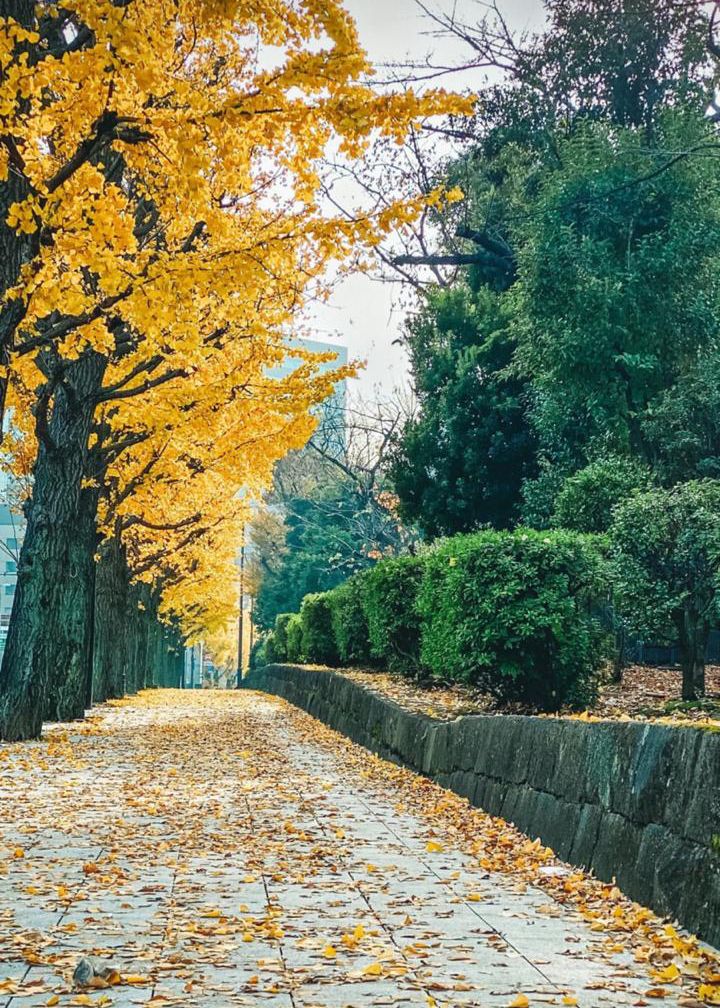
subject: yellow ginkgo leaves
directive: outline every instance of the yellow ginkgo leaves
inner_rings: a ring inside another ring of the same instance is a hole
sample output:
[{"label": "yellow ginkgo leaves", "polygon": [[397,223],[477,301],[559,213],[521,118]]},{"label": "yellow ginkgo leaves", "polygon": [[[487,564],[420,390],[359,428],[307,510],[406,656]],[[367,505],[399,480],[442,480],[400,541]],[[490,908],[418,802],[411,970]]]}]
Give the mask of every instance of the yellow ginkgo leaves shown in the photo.
[{"label": "yellow ginkgo leaves", "polygon": [[379,962],[373,962],[364,967],[362,971],[362,974],[367,977],[378,977],[383,975],[384,971],[383,965]]},{"label": "yellow ginkgo leaves", "polygon": [[[370,140],[378,134],[400,141],[430,115],[472,112],[472,101],[440,91],[372,90],[367,80],[372,69],[342,2],[183,0],[158,6],[157,0],[114,5],[102,0],[74,0],[69,7],[30,3],[21,47],[16,22],[0,19],[0,116],[17,152],[13,169],[19,188],[0,209],[0,217],[16,235],[18,267],[0,291],[0,305],[10,296],[22,304],[22,325],[9,335],[8,405],[13,409],[13,472],[27,478],[38,462],[38,405],[51,416],[59,385],[43,371],[43,356],[51,353],[65,389],[88,359],[99,364],[80,396],[93,414],[70,443],[57,446],[87,464],[73,469],[70,497],[85,491],[103,535],[121,542],[131,577],[156,589],[161,619],[175,624],[190,643],[203,638],[228,666],[232,663],[238,592],[235,557],[250,503],[268,485],[277,459],[306,443],[315,426],[313,410],[351,370],[328,374],[311,355],[297,354],[297,369],[283,378],[273,377],[291,351],[304,305],[330,296],[330,274],[359,259],[389,233],[417,217],[424,207],[459,198],[457,190],[404,197],[349,217],[332,211],[324,195],[326,155],[339,151],[360,171]],[[275,62],[270,74],[261,55],[269,45]],[[0,179],[9,171],[6,149],[1,148]]]},{"label": "yellow ginkgo leaves", "polygon": [[21,234],[31,234],[38,230],[38,224],[36,216],[37,210],[37,206],[36,202],[31,196],[21,202],[15,202],[9,207],[5,223],[10,228]]},{"label": "yellow ginkgo leaves", "polygon": [[673,982],[679,979],[681,975],[681,971],[675,963],[671,963],[664,968],[653,971],[653,975],[659,980],[666,982]]},{"label": "yellow ginkgo leaves", "polygon": [[359,924],[354,928],[352,933],[342,934],[341,941],[343,945],[349,948],[355,948],[358,944],[366,935],[366,931],[363,925]]}]

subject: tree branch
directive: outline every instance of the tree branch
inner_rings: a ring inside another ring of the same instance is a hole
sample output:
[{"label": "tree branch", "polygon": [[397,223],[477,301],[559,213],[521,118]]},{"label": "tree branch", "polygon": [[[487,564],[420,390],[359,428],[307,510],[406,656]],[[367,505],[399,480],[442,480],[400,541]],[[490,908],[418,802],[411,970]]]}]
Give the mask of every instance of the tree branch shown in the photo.
[{"label": "tree branch", "polygon": [[102,392],[94,398],[94,402],[99,403],[119,400],[142,394],[169,381],[179,377],[186,377],[189,373],[185,368],[175,368],[160,375],[153,379],[149,379],[141,384],[131,388],[121,388],[116,391],[106,392]]}]

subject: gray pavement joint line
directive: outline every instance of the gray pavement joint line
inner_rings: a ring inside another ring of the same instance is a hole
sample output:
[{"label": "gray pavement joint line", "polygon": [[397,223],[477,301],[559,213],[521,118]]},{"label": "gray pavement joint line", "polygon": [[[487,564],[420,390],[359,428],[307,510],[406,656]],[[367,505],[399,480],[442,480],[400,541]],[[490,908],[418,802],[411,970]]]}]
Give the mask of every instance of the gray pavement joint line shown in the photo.
[{"label": "gray pavement joint line", "polygon": [[[458,893],[451,881],[450,886],[453,892],[484,926],[496,934],[551,986],[560,992],[560,988],[551,980],[539,966],[534,963],[504,934],[483,917],[473,904],[468,901],[462,894]],[[376,815],[370,807],[360,797],[359,802],[365,809],[368,814],[373,815],[381,822],[386,830],[414,857],[441,883],[446,884],[442,878],[429,863],[410,846],[404,838],[393,830],[383,816]],[[332,763],[339,763],[337,757],[331,756]]]},{"label": "gray pavement joint line", "polygon": [[[561,994],[562,990],[556,983],[550,979],[538,965],[534,963],[501,931],[484,918],[474,905],[458,892],[452,881],[446,882],[428,862],[414,851],[406,841],[389,826],[387,822],[381,819],[386,830],[408,851],[441,883],[449,886],[455,896],[459,898],[462,903],[483,925],[501,938],[511,948],[534,970],[546,981],[548,985],[555,988]],[[369,808],[361,799],[360,803],[370,812]]]},{"label": "gray pavement joint line", "polygon": [[[480,914],[473,905],[453,888],[453,892],[484,926],[497,935],[524,960],[531,969],[538,973],[548,985],[561,992],[560,988],[510,940]],[[431,865],[411,848],[408,843],[389,826],[382,816],[378,816],[360,797],[359,804],[365,808],[367,814],[372,816],[381,823],[388,832],[414,857],[422,864],[431,875],[444,884],[443,880]],[[338,766],[339,760],[332,755],[331,760]],[[348,873],[352,878],[351,871],[347,869]],[[364,898],[364,893],[360,890]]]},{"label": "gray pavement joint line", "polygon": [[[0,1008],[10,1008],[14,995],[11,994],[3,1003]],[[28,964],[20,980],[21,983],[25,981],[29,972],[32,967],[32,964]],[[27,850],[30,854],[34,848],[40,846],[40,840],[36,839],[31,845],[27,847]],[[53,926],[53,929],[59,925],[68,909],[67,906]]]},{"label": "gray pavement joint line", "polygon": [[[351,869],[344,863],[343,868],[348,878],[352,881],[354,889],[366,905],[371,915],[378,923],[380,927],[407,966],[408,972],[414,979],[417,989],[425,995],[429,1004],[433,1004],[435,1000],[434,995],[417,974],[417,968],[406,955],[391,929],[372,905],[360,884],[360,880],[355,877]],[[312,805],[298,792],[300,808],[310,808],[310,814],[323,834],[329,837],[329,831],[312,810]],[[340,856],[339,860],[344,860]]]},{"label": "gray pavement joint line", "polygon": [[[158,953],[158,958],[160,958],[167,944],[170,929],[172,922],[172,918],[174,902],[174,894],[178,871],[177,865],[173,871],[171,885],[167,897],[168,914],[163,936],[163,940],[160,945]],[[158,985],[157,981],[153,983],[150,1000],[154,999],[156,990]]]},{"label": "gray pavement joint line", "polygon": [[[59,928],[73,903],[72,898],[65,906],[59,917],[50,930],[51,934]],[[1,1008],[12,1008],[12,1003],[14,999],[18,1001],[18,1005],[22,1004],[20,995],[11,995]],[[21,978],[20,983],[24,982],[33,966],[38,964],[28,964]],[[98,861],[105,851],[105,848],[100,848],[93,862]],[[74,888],[74,891],[79,890],[82,884],[80,880]]]},{"label": "gray pavement joint line", "polygon": [[[277,943],[278,950],[286,979],[288,975],[287,962],[284,953],[282,939],[278,938],[274,939]],[[266,873],[262,870],[261,874],[266,900],[266,904],[269,911],[272,906],[272,902],[269,889],[267,883]],[[245,794],[243,798],[251,826],[255,823],[249,797]],[[293,1008],[297,1008],[292,987],[288,983],[288,988],[287,992]]]}]

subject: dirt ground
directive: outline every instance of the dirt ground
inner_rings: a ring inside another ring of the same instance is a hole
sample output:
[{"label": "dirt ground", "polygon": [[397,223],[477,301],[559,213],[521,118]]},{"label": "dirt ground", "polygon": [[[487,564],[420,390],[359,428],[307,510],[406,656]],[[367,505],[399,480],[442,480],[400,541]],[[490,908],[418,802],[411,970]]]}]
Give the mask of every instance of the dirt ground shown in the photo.
[{"label": "dirt ground", "polygon": [[[631,665],[625,672],[621,684],[607,683],[601,687],[599,698],[589,709],[589,715],[602,718],[666,719],[705,724],[715,721],[720,725],[720,666],[709,666],[707,670],[707,697],[701,704],[689,705],[681,701],[681,674],[679,669]],[[442,719],[475,713],[526,713],[521,707],[500,707],[494,699],[472,688],[459,685],[421,685],[413,681],[384,673],[342,668],[340,673],[394,700],[405,708]]]}]

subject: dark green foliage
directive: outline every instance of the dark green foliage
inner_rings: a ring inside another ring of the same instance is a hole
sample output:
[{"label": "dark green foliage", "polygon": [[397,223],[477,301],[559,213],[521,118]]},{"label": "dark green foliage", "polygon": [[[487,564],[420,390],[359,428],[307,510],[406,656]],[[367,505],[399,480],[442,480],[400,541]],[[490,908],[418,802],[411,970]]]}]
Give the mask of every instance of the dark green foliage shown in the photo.
[{"label": "dark green foliage", "polygon": [[645,435],[650,445],[655,467],[660,479],[668,484],[696,478],[720,478],[720,353],[716,350],[700,356],[696,364],[685,373],[673,387],[665,391],[650,403],[644,422]]},{"label": "dark green foliage", "polygon": [[650,489],[653,484],[652,476],[649,469],[633,459],[614,457],[593,462],[566,480],[556,498],[552,525],[582,532],[595,533],[607,531],[611,523],[613,508],[620,502],[632,496],[638,491]]},{"label": "dark green foliage", "polygon": [[501,528],[511,525],[517,516],[522,481],[534,473],[534,438],[526,419],[525,384],[508,372],[514,346],[507,333],[501,296],[486,289],[474,293],[462,283],[454,288],[433,291],[419,314],[409,321],[406,338],[420,411],[406,426],[396,446],[390,475],[400,500],[401,517],[417,524],[427,537],[473,529],[487,523]]},{"label": "dark green foliage", "polygon": [[503,700],[519,700],[545,710],[556,710],[564,704],[584,705],[593,694],[596,676],[606,652],[605,634],[593,609],[603,590],[603,567],[599,540],[571,532],[539,532],[520,528],[512,533],[489,531],[452,538],[427,554],[417,606],[422,620],[421,661],[436,677],[475,684]]},{"label": "dark green foliage", "polygon": [[293,613],[281,613],[276,617],[273,635],[274,645],[275,652],[277,656],[277,660],[285,660],[287,657],[287,628],[289,623],[293,616]]},{"label": "dark green foliage", "polygon": [[420,632],[420,622],[415,603],[423,568],[423,560],[413,555],[381,561],[373,568],[363,574],[362,581],[364,591],[363,604],[367,622],[371,654],[391,671],[411,675],[418,672],[418,664]]},{"label": "dark green foliage", "polygon": [[372,566],[376,554],[398,550],[402,541],[402,534],[395,516],[382,506],[374,490],[361,492],[352,480],[327,471],[320,470],[317,484],[307,491],[307,496],[295,496],[283,501],[285,542],[272,548],[262,559],[262,576],[255,606],[255,617],[259,627],[272,628],[278,613],[298,610],[305,595],[330,590],[356,572]]},{"label": "dark green foliage", "polygon": [[284,653],[280,652],[277,647],[275,634],[274,631],[269,631],[264,639],[264,659],[266,664],[270,664],[282,661],[284,657]]},{"label": "dark green foliage", "polygon": [[[549,33],[519,48],[513,81],[483,94],[477,147],[448,168],[448,182],[461,185],[467,199],[449,209],[444,231],[466,238],[454,249],[479,260],[453,286],[433,291],[408,324],[406,340],[420,409],[397,445],[392,475],[405,517],[417,523],[428,538],[487,525],[503,529],[523,520],[542,528],[550,524],[556,492],[565,478],[601,456],[633,456],[652,467],[660,458],[645,420],[658,396],[678,382],[699,354],[720,341],[720,293],[715,266],[720,240],[720,182],[704,152],[715,145],[715,134],[702,117],[708,81],[704,41],[706,14],[643,0],[621,5],[561,0],[549,4]],[[675,151],[698,152],[685,157],[669,157]]]},{"label": "dark green foliage", "polygon": [[338,481],[333,486],[320,488],[315,497],[295,498],[287,502],[287,514],[285,518],[287,533],[282,558],[271,569],[264,571],[255,607],[256,619],[261,627],[272,627],[278,613],[298,610],[305,595],[329,590],[340,583],[359,566],[370,563],[362,552],[363,541],[347,531],[353,528],[353,516],[360,505],[348,484]]},{"label": "dark green foliage", "polygon": [[371,663],[368,625],[363,603],[366,590],[366,573],[361,573],[349,579],[328,594],[335,643],[341,663],[349,665],[367,665]]},{"label": "dark green foliage", "polygon": [[265,642],[264,638],[259,638],[254,641],[249,658],[249,666],[250,670],[260,668],[267,664]]},{"label": "dark green foliage", "polygon": [[635,632],[657,636],[675,636],[680,645],[683,670],[683,698],[695,699],[704,692],[704,658],[709,628],[717,617],[720,594],[720,481],[700,480],[677,485],[669,490],[659,489],[636,495],[618,506],[610,530],[615,572],[615,589],[619,607]]},{"label": "dark green foliage", "polygon": [[605,119],[623,127],[642,127],[647,137],[665,109],[685,103],[702,111],[712,96],[712,74],[707,52],[708,12],[701,4],[686,4],[671,0],[625,0],[620,4],[603,0],[547,0],[548,30],[532,45],[521,46],[517,89],[533,98],[535,120],[542,113],[546,126],[568,126],[583,119]]},{"label": "dark green foliage", "polygon": [[[519,279],[512,292],[517,343],[516,363],[533,383],[533,416],[542,455],[559,467],[583,468],[591,458],[607,454],[632,455],[651,463],[652,455],[642,420],[653,399],[678,380],[703,347],[712,346],[720,336],[720,305],[716,261],[720,238],[720,193],[717,176],[704,158],[687,157],[661,171],[650,183],[641,181],[656,170],[659,156],[637,132],[599,124],[588,124],[558,145],[563,167],[545,169],[538,177],[532,213],[517,231]],[[656,143],[668,149],[683,149],[711,141],[706,126],[680,113],[667,114],[657,129]]]},{"label": "dark green foliage", "polygon": [[305,596],[300,609],[300,618],[302,626],[302,652],[304,659],[310,663],[315,663],[336,666],[339,658],[332,627],[332,614],[328,597],[328,593],[316,593]]},{"label": "dark green foliage", "polygon": [[286,646],[287,660],[292,663],[297,663],[303,661],[302,638],[303,634],[302,627],[302,621],[299,614],[293,614],[287,625],[286,632]]}]

